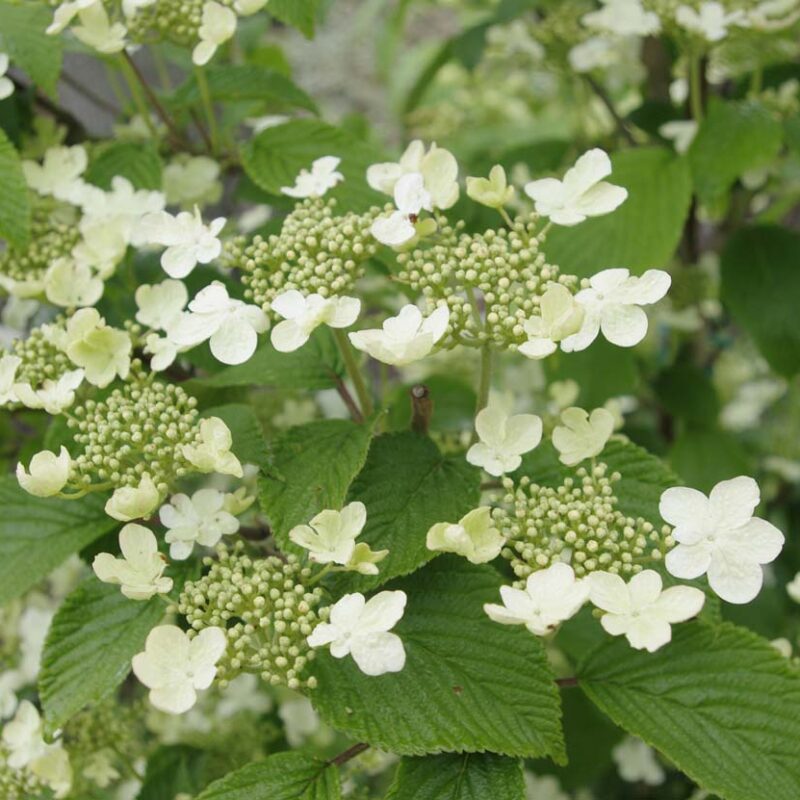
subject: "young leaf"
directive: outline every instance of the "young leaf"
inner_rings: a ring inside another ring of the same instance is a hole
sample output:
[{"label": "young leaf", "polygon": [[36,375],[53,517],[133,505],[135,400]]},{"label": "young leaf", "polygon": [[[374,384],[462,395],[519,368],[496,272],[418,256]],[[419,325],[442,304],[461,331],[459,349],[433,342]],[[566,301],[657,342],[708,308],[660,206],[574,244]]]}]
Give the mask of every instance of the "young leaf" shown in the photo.
[{"label": "young leaf", "polygon": [[15,148],[2,129],[0,129],[0,185],[2,189],[0,196],[0,239],[5,238],[10,244],[21,246],[27,244],[29,238],[30,210],[27,185],[22,170],[20,159]]},{"label": "young leaf", "polygon": [[285,752],[273,755],[262,761],[252,763],[211,784],[195,800],[339,800],[341,793],[338,768],[297,752]]},{"label": "young leaf", "polygon": [[151,143],[131,142],[117,142],[107,147],[92,161],[85,176],[88,181],[105,190],[110,190],[113,177],[119,176],[128,179],[135,189],[162,190],[162,161],[156,149]]},{"label": "young leaf", "polygon": [[132,657],[143,648],[147,635],[164,614],[164,606],[157,597],[143,603],[125,598],[117,586],[101,583],[93,576],[88,578],[69,595],[55,616],[45,643],[39,680],[39,691],[47,727],[51,732],[57,730],[73,715],[90,703],[96,703],[108,696],[124,679],[129,671]]},{"label": "young leaf", "polygon": [[458,557],[442,556],[412,575],[392,583],[389,588],[406,590],[408,602],[404,617],[394,630],[403,641],[408,659],[402,672],[374,677],[363,675],[350,657],[339,660],[321,651],[312,666],[320,684],[309,696],[325,721],[353,738],[402,755],[420,755],[443,752],[479,752],[487,750],[511,756],[531,757],[549,755],[558,761],[563,760],[564,748],[558,691],[541,642],[526,630],[495,624],[484,614],[483,603],[498,601],[501,578],[490,566],[475,566]]},{"label": "young leaf", "polygon": [[92,495],[73,501],[33,497],[19,487],[15,477],[0,478],[0,599],[0,605],[20,595],[48,574],[69,556],[116,527],[119,523],[106,515],[104,511],[105,498]]},{"label": "young leaf", "polygon": [[479,754],[454,754],[402,759],[386,800],[489,800],[522,800],[525,791],[521,761],[489,753]]},{"label": "young leaf", "polygon": [[748,631],[727,623],[716,627],[693,623],[674,627],[673,642],[653,654],[632,650],[624,640],[611,640],[589,655],[578,672],[582,690],[615,722],[657,749],[704,789],[726,800],[796,800],[800,795],[800,673],[766,641]]}]

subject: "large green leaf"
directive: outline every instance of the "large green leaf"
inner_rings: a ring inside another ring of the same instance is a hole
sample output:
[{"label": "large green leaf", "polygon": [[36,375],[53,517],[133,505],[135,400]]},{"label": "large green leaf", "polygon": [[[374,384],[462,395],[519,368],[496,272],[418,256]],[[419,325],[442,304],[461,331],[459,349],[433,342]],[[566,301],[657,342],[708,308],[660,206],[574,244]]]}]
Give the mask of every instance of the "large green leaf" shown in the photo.
[{"label": "large green leaf", "polygon": [[0,196],[0,239],[5,238],[11,245],[25,246],[29,239],[30,218],[31,214],[27,185],[22,170],[20,159],[15,148],[2,129],[0,129],[0,185],[2,189]]},{"label": "large green leaf", "polygon": [[365,176],[368,165],[383,160],[380,153],[367,143],[340,129],[315,119],[303,119],[268,128],[252,139],[242,150],[242,164],[247,174],[256,184],[269,193],[279,195],[283,186],[292,186],[301,169],[309,169],[314,160],[323,156],[337,156],[342,159],[338,168],[345,179],[327,194],[340,200],[345,210],[364,210],[373,205],[382,205],[386,198],[369,188]]},{"label": "large green leaf", "polygon": [[520,761],[489,753],[481,754],[454,754],[402,759],[386,800],[523,800],[525,789]]},{"label": "large green leaf", "polygon": [[314,662],[313,671],[320,684],[309,696],[325,721],[353,738],[402,755],[420,755],[443,752],[489,752],[528,757],[549,755],[563,761],[564,749],[558,691],[541,642],[523,629],[495,624],[484,614],[483,603],[498,601],[501,578],[490,566],[475,566],[456,556],[442,556],[412,575],[392,583],[390,588],[407,592],[408,608],[394,631],[402,638],[408,658],[402,672],[374,677],[363,675],[350,657],[338,661],[323,651]]},{"label": "large green leaf", "polygon": [[754,339],[759,349],[775,370],[790,377],[800,369],[800,327],[797,322],[797,299],[800,295],[800,234],[776,227],[755,227],[738,230],[730,239],[722,255],[722,298],[738,323],[742,325]]},{"label": "large green leaf", "polygon": [[268,0],[267,11],[277,19],[284,23],[298,28],[306,37],[311,38],[314,33],[316,17],[320,4],[320,0]]},{"label": "large green leaf", "polygon": [[711,105],[688,152],[696,192],[702,201],[711,202],[728,190],[733,183],[747,171],[759,168],[771,163],[780,150],[783,134],[781,123],[762,105],[753,101],[728,102],[718,101]]},{"label": "large green leaf", "polygon": [[60,37],[48,36],[45,32],[52,19],[52,10],[45,5],[29,3],[19,4],[0,2],[0,52],[6,52],[13,63],[23,69],[42,90],[51,96],[55,96],[62,63],[62,43]]},{"label": "large green leaf", "polygon": [[619,725],[654,746],[704,789],[727,800],[796,800],[800,795],[800,673],[766,641],[748,631],[729,624],[712,627],[693,622],[675,627],[673,642],[654,654],[632,650],[624,640],[610,641],[591,654],[579,670],[580,685],[590,698]]},{"label": "large green leaf", "polygon": [[193,796],[199,793],[209,782],[207,775],[209,771],[209,764],[213,763],[215,754],[185,745],[172,745],[160,748],[148,759],[145,777],[136,800],[173,800],[181,793]]},{"label": "large green leaf", "polygon": [[110,189],[113,178],[119,176],[128,179],[135,189],[162,190],[162,162],[157,150],[152,144],[137,142],[119,142],[110,144],[92,162],[87,171],[86,177],[88,181],[106,190]]},{"label": "large green leaf", "polygon": [[282,548],[290,550],[296,548],[288,541],[288,533],[295,525],[306,522],[323,508],[339,509],[343,505],[350,484],[365,462],[372,432],[370,425],[358,425],[347,420],[323,420],[290,429],[275,440],[271,445],[273,464],[268,473],[260,479],[260,496],[262,508],[269,518],[275,535]]},{"label": "large green leaf", "polygon": [[445,457],[428,437],[409,432],[382,435],[373,440],[363,469],[351,485],[347,500],[358,500],[366,504],[367,522],[359,540],[368,543],[374,550],[389,549],[389,555],[379,563],[380,574],[376,576],[348,576],[348,590],[363,590],[412,571],[437,555],[426,547],[426,535],[430,527],[437,522],[456,522],[469,511],[478,506],[480,498],[480,472],[466,462],[463,456]]},{"label": "large green leaf", "polygon": [[548,235],[544,250],[550,262],[559,266],[563,272],[586,276],[611,267],[626,267],[637,275],[649,268],[665,266],[672,257],[680,240],[691,199],[691,177],[687,161],[662,148],[651,147],[625,150],[612,155],[613,172],[608,181],[628,188],[629,195],[625,202],[612,213],[588,220],[573,227],[554,227]]},{"label": "large green leaf", "polygon": [[104,511],[105,498],[92,495],[73,501],[37,498],[23,491],[13,476],[0,478],[0,592],[0,605],[21,594],[47,575],[68,557],[96,539],[114,529],[119,523],[107,516]]},{"label": "large green leaf", "polygon": [[157,597],[147,601],[133,601],[122,595],[118,586],[101,583],[93,576],[88,578],[69,595],[55,616],[45,643],[39,680],[39,692],[48,729],[55,732],[73,715],[87,705],[105,699],[124,679],[129,671],[132,657],[142,649],[147,635],[164,614],[164,606]]},{"label": "large green leaf", "polygon": [[339,800],[341,794],[338,768],[297,752],[286,752],[273,755],[263,761],[252,763],[211,784],[198,796],[196,800]]}]

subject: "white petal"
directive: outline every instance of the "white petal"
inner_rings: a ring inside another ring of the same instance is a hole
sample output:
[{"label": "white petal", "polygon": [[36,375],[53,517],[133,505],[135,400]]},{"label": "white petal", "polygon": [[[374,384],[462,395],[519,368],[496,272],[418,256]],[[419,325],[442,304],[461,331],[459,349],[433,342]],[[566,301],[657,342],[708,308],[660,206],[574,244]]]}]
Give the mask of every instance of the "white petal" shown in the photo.
[{"label": "white petal", "polygon": [[708,580],[711,587],[721,599],[734,604],[746,604],[753,600],[759,593],[763,584],[763,569],[754,561],[741,561],[729,558],[723,553],[718,551],[712,558],[708,571]]},{"label": "white petal", "polygon": [[601,329],[604,336],[611,343],[621,347],[630,347],[634,346],[643,340],[647,333],[648,321],[646,313],[636,305],[609,304],[604,306],[601,315]]},{"label": "white petal", "polygon": [[606,572],[593,572],[588,576],[589,586],[589,598],[592,604],[599,608],[614,614],[627,614],[630,609],[630,598],[628,589],[624,581],[620,576]]},{"label": "white petal", "polygon": [[736,528],[748,522],[760,501],[760,490],[755,480],[746,476],[741,476],[717,483],[711,491],[709,498],[711,512],[720,527]]},{"label": "white petal", "polygon": [[230,365],[242,364],[249,360],[255,352],[257,345],[257,335],[252,326],[241,320],[230,318],[223,326],[211,336],[210,343],[211,353],[215,358],[223,363]]},{"label": "white petal", "polygon": [[693,580],[706,573],[711,562],[711,548],[707,543],[703,542],[693,545],[678,544],[666,554],[665,563],[668,572],[675,577],[686,580]]},{"label": "white petal", "polygon": [[404,668],[406,659],[405,649],[401,640],[396,634],[385,632],[379,632],[366,637],[358,637],[352,642],[351,654],[359,669],[365,674],[371,676],[377,676],[388,673],[395,673],[400,671]]}]

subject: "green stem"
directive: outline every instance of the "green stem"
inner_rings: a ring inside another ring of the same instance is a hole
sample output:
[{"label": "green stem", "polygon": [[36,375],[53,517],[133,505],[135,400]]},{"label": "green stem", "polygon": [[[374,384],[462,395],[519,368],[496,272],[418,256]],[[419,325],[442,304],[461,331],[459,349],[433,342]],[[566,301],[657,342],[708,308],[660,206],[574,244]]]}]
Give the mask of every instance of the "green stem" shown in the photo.
[{"label": "green stem", "polygon": [[138,114],[142,117],[151,134],[154,139],[158,139],[158,133],[153,121],[146,99],[136,75],[128,60],[124,56],[120,56],[118,60],[121,72],[127,85]]},{"label": "green stem", "polygon": [[306,583],[306,586],[310,588],[318,583],[327,575],[333,570],[335,565],[331,563],[328,563],[315,575],[310,578]]},{"label": "green stem", "polygon": [[343,329],[333,329],[336,341],[343,358],[347,372],[356,391],[364,418],[370,417],[373,412],[373,405],[371,397],[356,360],[352,345]]},{"label": "green stem", "polygon": [[483,345],[481,352],[480,375],[476,409],[476,414],[488,405],[489,395],[491,384],[493,365],[493,352],[490,344],[488,342]]},{"label": "green stem", "polygon": [[507,226],[509,230],[514,230],[514,223],[507,211],[502,206],[497,209],[503,220]]},{"label": "green stem", "polygon": [[690,106],[693,119],[698,123],[702,121],[703,113],[701,59],[696,53],[692,53],[689,63],[689,74]]},{"label": "green stem", "polygon": [[219,147],[219,133],[210,90],[205,72],[202,67],[195,67],[195,74],[205,114],[208,124],[212,153],[217,154]]}]

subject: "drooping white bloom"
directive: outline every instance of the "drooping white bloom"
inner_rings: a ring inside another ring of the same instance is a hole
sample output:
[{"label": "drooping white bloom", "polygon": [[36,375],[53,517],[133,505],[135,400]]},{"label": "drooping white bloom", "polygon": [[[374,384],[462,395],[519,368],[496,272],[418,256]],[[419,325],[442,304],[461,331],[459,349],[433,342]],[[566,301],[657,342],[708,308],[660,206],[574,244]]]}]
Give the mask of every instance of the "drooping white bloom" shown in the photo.
[{"label": "drooping white bloom", "polygon": [[405,665],[406,655],[403,643],[399,636],[390,632],[403,616],[407,600],[405,591],[383,591],[366,601],[362,593],[346,594],[331,607],[330,621],[318,624],[307,639],[312,648],[329,646],[332,657],[339,658],[351,655],[361,671],[370,676],[401,671]]},{"label": "drooping white bloom", "polygon": [[568,564],[557,562],[549,567],[532,573],[527,579],[525,591],[508,586],[502,586],[499,591],[504,605],[484,604],[484,610],[493,621],[507,625],[523,625],[532,633],[539,636],[547,635],[560,624],[575,615],[586,602],[589,592],[587,581],[576,578],[573,570]]},{"label": "drooping white bloom", "polygon": [[678,25],[710,42],[722,41],[728,34],[728,29],[732,26],[747,26],[747,19],[743,10],[739,9],[728,12],[723,4],[713,0],[700,3],[699,11],[688,5],[682,5],[677,8],[675,14],[675,19]]},{"label": "drooping white bloom", "polygon": [[218,472],[222,474],[228,474],[241,478],[243,474],[242,466],[235,454],[231,452],[232,440],[231,432],[222,419],[215,417],[210,417],[200,422],[200,435],[198,443],[191,445],[184,445],[183,453],[187,460],[201,472]]},{"label": "drooping white bloom", "polygon": [[581,328],[585,313],[582,306],[578,304],[570,291],[563,285],[554,283],[543,293],[540,304],[540,315],[532,316],[525,321],[524,330],[529,339],[518,347],[519,352],[529,358],[541,359],[555,352],[558,347],[558,342],[575,333]]},{"label": "drooping white bloom", "polygon": [[72,465],[72,461],[69,453],[65,447],[61,446],[59,455],[47,450],[36,453],[31,459],[28,470],[25,469],[22,463],[17,463],[16,474],[20,486],[30,494],[40,497],[48,497],[58,494],[67,483]]},{"label": "drooping white bloom", "polygon": [[281,192],[288,196],[296,198],[321,197],[343,180],[344,176],[337,169],[341,161],[340,157],[332,156],[324,156],[313,160],[310,170],[302,169],[296,178],[294,185],[281,187]]},{"label": "drooping white bloom", "polygon": [[137,322],[149,328],[156,330],[169,330],[180,318],[182,312],[188,300],[188,294],[185,284],[178,280],[168,279],[156,285],[140,285],[136,291],[135,299],[138,309],[136,315]]},{"label": "drooping white bloom", "polygon": [[167,274],[173,278],[185,278],[198,264],[207,264],[218,258],[222,250],[222,244],[218,236],[226,222],[225,218],[217,218],[208,225],[203,223],[199,210],[196,206],[194,212],[182,212],[175,216],[163,211],[158,213],[149,214],[142,219],[139,231],[141,238],[148,243],[161,245],[167,248],[162,255],[161,264]]},{"label": "drooping white bloom", "polygon": [[156,508],[161,498],[158,490],[149,474],[145,473],[140,479],[138,486],[128,486],[117,488],[107,502],[105,506],[105,512],[114,519],[125,522],[149,516]]},{"label": "drooping white bloom", "polygon": [[233,10],[213,0],[209,0],[203,6],[200,26],[198,30],[199,42],[195,47],[192,54],[193,63],[199,66],[207,64],[214,55],[218,47],[233,37],[237,26],[237,16]]},{"label": "drooping white bloom", "polygon": [[601,0],[602,8],[584,15],[581,19],[582,23],[588,27],[618,35],[650,36],[659,33],[661,26],[659,15],[654,12],[645,10],[640,0]]},{"label": "drooping white bloom", "polygon": [[656,303],[665,296],[671,284],[670,275],[662,270],[652,269],[639,276],[631,276],[628,269],[616,268],[601,271],[590,279],[590,287],[579,291],[574,300],[584,308],[585,314],[583,324],[578,332],[564,339],[561,346],[564,351],[569,352],[584,350],[595,340],[600,332],[611,343],[621,347],[632,347],[643,340],[647,332],[648,323],[647,316],[640,306]]},{"label": "drooping white bloom", "polygon": [[800,604],[800,572],[798,572],[793,579],[787,584],[786,589],[788,594],[791,599]]},{"label": "drooping white bloom", "polygon": [[155,535],[149,529],[137,524],[131,523],[124,526],[119,533],[119,542],[122,558],[117,558],[108,553],[100,553],[95,556],[92,567],[99,580],[107,583],[120,585],[122,594],[133,600],[146,600],[157,594],[167,594],[172,588],[173,580],[162,575],[167,565],[166,559],[159,553]]},{"label": "drooping white bloom", "polygon": [[438,306],[426,319],[415,305],[409,304],[402,308],[399,314],[384,321],[381,329],[370,329],[349,333],[349,337],[354,347],[367,353],[377,360],[390,365],[401,366],[423,358],[429,354],[435,345],[445,334],[449,320],[449,309],[444,305]]},{"label": "drooping white bloom", "polygon": [[333,328],[348,328],[357,320],[361,307],[360,300],[346,296],[338,296],[327,298],[317,293],[304,296],[298,290],[288,290],[275,297],[271,303],[271,309],[285,319],[272,329],[271,340],[275,349],[281,352],[291,352],[303,346],[308,340],[311,334],[319,325],[326,324]]},{"label": "drooping white bloom", "polygon": [[495,399],[477,414],[475,421],[475,428],[480,440],[469,448],[466,457],[468,462],[483,469],[491,475],[496,476],[511,472],[519,467],[522,461],[521,456],[538,446],[541,440],[543,427],[541,418],[536,415],[529,414],[511,415],[508,404]]},{"label": "drooping white bloom", "polygon": [[60,200],[71,201],[84,184],[80,177],[88,166],[88,158],[85,148],[79,144],[71,147],[60,146],[51,148],[46,151],[42,164],[27,159],[21,163],[27,185],[43,196],[52,196]]},{"label": "drooping white bloom", "polygon": [[618,773],[623,780],[633,783],[642,782],[651,786],[656,786],[662,784],[666,777],[664,769],[657,760],[655,751],[642,740],[629,735],[613,748],[612,757],[617,766]]},{"label": "drooping white bloom", "polygon": [[594,409],[590,414],[580,407],[571,407],[564,410],[560,417],[562,424],[554,429],[552,435],[553,446],[559,451],[560,462],[568,466],[574,466],[586,459],[598,455],[603,449],[614,430],[615,421],[613,414],[604,408]]},{"label": "drooping white bloom", "polygon": [[665,561],[668,571],[677,578],[694,579],[706,573],[712,590],[724,600],[737,604],[748,603],[758,595],[763,583],[763,564],[771,563],[779,555],[784,543],[784,536],[773,524],[752,515],[760,500],[760,492],[757,484],[752,478],[741,476],[715,484],[708,497],[692,488],[676,487],[668,489],[662,494],[659,508],[662,518],[675,527],[672,534],[678,544],[668,552]]},{"label": "drooping white bloom", "polygon": [[530,182],[524,186],[525,193],[535,202],[536,212],[559,225],[571,226],[583,222],[586,218],[603,215],[611,212],[624,202],[628,195],[627,189],[603,181],[612,171],[610,159],[603,150],[595,148],[582,155],[561,181],[554,178],[546,178]]},{"label": "drooping white bloom", "polygon": [[671,624],[688,620],[697,615],[703,607],[705,596],[701,590],[685,586],[675,586],[662,591],[662,578],[655,570],[645,570],[633,576],[627,585],[620,576],[605,572],[594,572],[589,574],[590,599],[593,605],[606,612],[601,618],[602,627],[613,636],[625,635],[632,647],[654,652],[671,640]]},{"label": "drooping white bloom", "polygon": [[14,91],[14,82],[6,76],[9,66],[9,56],[5,53],[0,52],[0,100],[10,97]]},{"label": "drooping white bloom", "polygon": [[102,3],[95,3],[78,12],[80,25],[73,26],[71,30],[76,37],[86,45],[103,54],[112,54],[121,52],[126,46],[127,27],[120,22],[112,23]]},{"label": "drooping white bloom", "polygon": [[149,699],[153,706],[162,711],[173,714],[180,714],[190,709],[197,701],[197,691],[206,689],[212,684],[217,672],[216,664],[225,652],[227,640],[224,630],[217,627],[205,628],[192,639],[181,629],[173,625],[162,625],[153,629],[147,637],[144,651],[134,656],[132,660],[133,673],[150,690]]},{"label": "drooping white bloom", "polygon": [[265,332],[269,326],[269,321],[261,308],[230,297],[224,283],[215,281],[198,293],[189,305],[189,312],[183,314],[182,318],[171,327],[169,338],[177,344],[186,347],[193,347],[208,339],[212,355],[223,363],[231,365],[244,363],[253,355],[257,346],[258,334]]},{"label": "drooping white bloom", "polygon": [[59,414],[72,405],[75,399],[75,392],[84,380],[84,370],[78,369],[66,372],[56,380],[46,379],[38,389],[34,389],[29,383],[18,383],[14,385],[14,392],[19,402],[31,409],[43,409],[49,414]]},{"label": "drooping white bloom", "polygon": [[195,543],[209,547],[216,545],[224,535],[230,535],[239,531],[239,520],[224,508],[226,497],[224,493],[214,489],[200,489],[190,497],[184,494],[173,495],[169,503],[162,506],[159,512],[160,521],[168,529],[165,538],[166,542],[170,544],[170,555],[173,559],[184,560],[192,553]]},{"label": "drooping white bloom", "polygon": [[17,402],[18,398],[14,389],[17,371],[23,360],[17,356],[6,354],[0,356],[0,405]]},{"label": "drooping white bloom", "polygon": [[444,522],[433,525],[429,530],[426,537],[426,545],[429,550],[454,553],[464,557],[473,564],[487,563],[499,555],[506,540],[492,522],[491,508],[486,506],[472,510],[455,524]]}]

